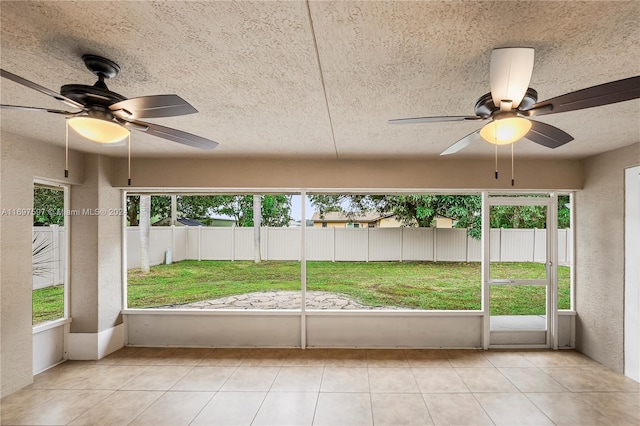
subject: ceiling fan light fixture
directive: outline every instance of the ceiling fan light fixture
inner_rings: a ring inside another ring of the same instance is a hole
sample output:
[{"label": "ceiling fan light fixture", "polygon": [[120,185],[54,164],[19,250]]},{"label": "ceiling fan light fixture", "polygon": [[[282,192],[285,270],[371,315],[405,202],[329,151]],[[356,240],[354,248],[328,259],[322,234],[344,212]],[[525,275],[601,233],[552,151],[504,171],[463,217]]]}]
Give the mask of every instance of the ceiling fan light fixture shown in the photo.
[{"label": "ceiling fan light fixture", "polygon": [[522,138],[530,131],[532,124],[529,120],[519,117],[508,117],[510,118],[495,119],[486,125],[480,130],[480,134],[483,139],[492,144],[501,145],[506,145],[511,144]]},{"label": "ceiling fan light fixture", "polygon": [[534,49],[530,48],[501,48],[492,50],[490,69],[490,80],[491,92],[495,106],[500,106],[501,101],[508,101],[512,102],[512,107],[517,108],[522,100],[527,90],[532,74],[534,62]]},{"label": "ceiling fan light fixture", "polygon": [[130,134],[129,130],[117,123],[101,119],[84,116],[80,117],[73,117],[69,119],[69,125],[74,131],[83,137],[92,141],[105,144],[110,144],[122,141],[124,139]]}]

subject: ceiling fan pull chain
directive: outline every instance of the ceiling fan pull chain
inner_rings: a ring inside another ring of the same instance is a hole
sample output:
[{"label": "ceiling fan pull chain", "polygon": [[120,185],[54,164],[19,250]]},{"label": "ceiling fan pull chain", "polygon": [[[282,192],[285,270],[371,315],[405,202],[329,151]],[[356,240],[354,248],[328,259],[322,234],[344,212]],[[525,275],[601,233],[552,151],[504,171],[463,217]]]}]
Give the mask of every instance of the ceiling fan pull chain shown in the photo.
[{"label": "ceiling fan pull chain", "polygon": [[495,151],[495,178],[497,181],[498,177],[498,164],[497,147],[499,145],[495,144],[494,143]]},{"label": "ceiling fan pull chain", "polygon": [[131,135],[129,132],[128,139],[128,186],[131,186]]},{"label": "ceiling fan pull chain", "polygon": [[68,178],[69,174],[68,166],[69,160],[69,126],[68,119],[65,119],[65,178]]},{"label": "ceiling fan pull chain", "polygon": [[514,171],[514,143],[512,143],[511,146],[511,185],[512,187],[515,186]]}]

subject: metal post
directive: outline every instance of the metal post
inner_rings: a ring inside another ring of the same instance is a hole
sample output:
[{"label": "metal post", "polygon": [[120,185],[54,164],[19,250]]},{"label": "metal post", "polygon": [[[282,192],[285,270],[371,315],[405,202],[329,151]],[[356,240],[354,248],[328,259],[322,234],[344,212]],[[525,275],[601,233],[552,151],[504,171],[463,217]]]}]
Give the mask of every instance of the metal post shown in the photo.
[{"label": "metal post", "polygon": [[306,260],[306,191],[301,191],[301,213],[302,217],[301,226],[300,251],[301,273],[301,349],[306,349],[306,281],[307,277]]},{"label": "metal post", "polygon": [[490,286],[489,282],[490,278],[490,233],[491,233],[489,213],[489,197],[487,192],[482,192],[482,208],[481,212],[482,218],[482,235],[481,239],[482,243],[481,250],[482,264],[481,262],[482,278],[482,299],[483,321],[482,346],[485,350],[489,348],[490,342]]}]

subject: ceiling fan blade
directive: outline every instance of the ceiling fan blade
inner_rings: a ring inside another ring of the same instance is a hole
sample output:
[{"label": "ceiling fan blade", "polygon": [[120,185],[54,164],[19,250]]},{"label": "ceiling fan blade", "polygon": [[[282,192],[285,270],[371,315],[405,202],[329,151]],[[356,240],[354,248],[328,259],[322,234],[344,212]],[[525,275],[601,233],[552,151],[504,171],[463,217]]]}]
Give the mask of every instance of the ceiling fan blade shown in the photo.
[{"label": "ceiling fan blade", "polygon": [[606,105],[625,101],[640,98],[640,76],[637,76],[610,82],[572,92],[534,104],[528,111],[530,116],[552,114],[577,110]]},{"label": "ceiling fan blade", "polygon": [[125,119],[158,118],[185,115],[199,112],[195,108],[180,97],[171,93],[167,95],[158,95],[139,97],[125,100],[111,105],[109,108],[115,116]]},{"label": "ceiling fan blade", "polygon": [[141,131],[151,135],[189,146],[205,150],[211,150],[218,146],[218,143],[208,139],[185,132],[175,129],[151,123],[140,121],[130,121],[123,124],[130,129]]},{"label": "ceiling fan blade", "polygon": [[475,121],[482,120],[485,118],[478,116],[436,116],[432,117],[420,117],[388,120],[388,124],[407,124],[422,123],[443,122],[466,121]]},{"label": "ceiling fan blade", "polygon": [[524,137],[534,142],[549,148],[557,148],[575,139],[572,136],[557,127],[538,121],[530,120],[532,126],[528,133]]},{"label": "ceiling fan blade", "polygon": [[53,91],[21,77],[0,68],[0,76],[32,89],[40,92],[44,94],[52,97],[57,100],[66,104],[66,105],[80,109],[85,109],[84,105],[77,102]]},{"label": "ceiling fan blade", "polygon": [[502,101],[511,101],[509,109],[517,107],[522,100],[527,90],[532,74],[534,62],[534,48],[500,48],[492,50],[490,68],[490,84],[493,101],[496,107],[500,107]]},{"label": "ceiling fan blade", "polygon": [[64,115],[69,116],[73,116],[82,113],[71,112],[62,110],[43,108],[23,106],[9,105],[1,104],[0,108],[5,109],[9,109],[24,110],[38,112],[44,112]]},{"label": "ceiling fan blade", "polygon": [[476,130],[459,140],[444,151],[439,155],[449,155],[457,152],[463,149],[468,146],[471,142],[475,140],[479,134],[479,130]]}]

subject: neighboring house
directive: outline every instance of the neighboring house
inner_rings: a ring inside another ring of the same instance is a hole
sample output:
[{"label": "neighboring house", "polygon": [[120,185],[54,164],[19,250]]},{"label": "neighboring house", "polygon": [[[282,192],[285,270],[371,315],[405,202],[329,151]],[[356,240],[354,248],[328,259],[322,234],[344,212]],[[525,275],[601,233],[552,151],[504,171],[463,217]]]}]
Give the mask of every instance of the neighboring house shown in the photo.
[{"label": "neighboring house", "polygon": [[[177,221],[178,222],[177,226],[206,226],[205,224],[197,220],[188,218],[178,218]],[[152,224],[152,226],[171,226],[171,218],[167,217],[157,221]]]},{"label": "neighboring house", "polygon": [[312,219],[314,228],[315,227],[361,228],[392,227],[401,227],[402,223],[396,220],[393,214],[386,214],[382,215],[374,212],[367,213],[363,215],[350,217],[341,212],[328,212],[321,217],[320,212],[314,212]]},{"label": "neighboring house", "polygon": [[[363,228],[367,227],[372,228],[396,228],[406,226],[392,214],[381,214],[373,212],[358,216],[349,217],[341,212],[332,212],[326,213],[323,217],[316,211],[311,219],[314,227],[320,227]],[[453,228],[453,219],[445,217],[439,216],[435,218],[435,228]]]}]

